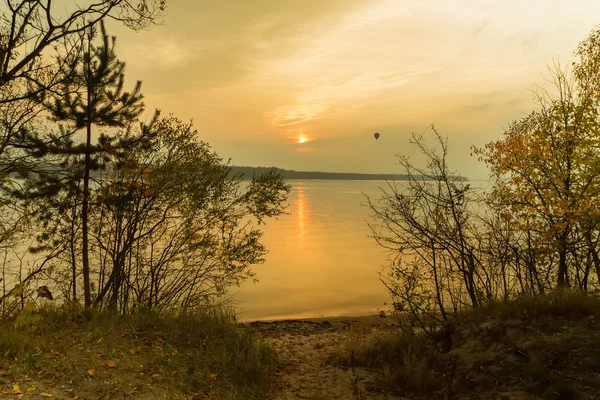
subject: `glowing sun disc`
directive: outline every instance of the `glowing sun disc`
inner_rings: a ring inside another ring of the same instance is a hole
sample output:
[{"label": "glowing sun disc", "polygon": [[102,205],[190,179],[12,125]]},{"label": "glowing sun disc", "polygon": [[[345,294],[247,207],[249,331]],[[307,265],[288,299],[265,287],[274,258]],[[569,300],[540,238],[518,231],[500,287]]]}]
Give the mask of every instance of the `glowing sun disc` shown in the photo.
[{"label": "glowing sun disc", "polygon": [[298,139],[299,143],[303,144],[301,143],[305,143],[306,139],[307,138],[301,137]]}]

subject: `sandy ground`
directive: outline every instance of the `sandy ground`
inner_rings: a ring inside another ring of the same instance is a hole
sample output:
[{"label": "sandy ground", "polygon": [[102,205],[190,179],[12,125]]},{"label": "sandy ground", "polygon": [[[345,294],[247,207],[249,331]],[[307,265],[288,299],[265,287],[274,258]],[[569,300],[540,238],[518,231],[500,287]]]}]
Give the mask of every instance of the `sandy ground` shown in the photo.
[{"label": "sandy ground", "polygon": [[[440,356],[437,375],[439,379],[448,380],[444,365],[453,360],[456,373],[451,373],[452,398],[464,400],[524,400],[528,399],[565,400],[585,400],[600,399],[600,327],[594,317],[572,318],[543,316],[539,318],[473,320],[464,322],[453,336],[454,344],[450,352]],[[271,398],[278,400],[305,399],[363,400],[372,399],[402,399],[401,397],[387,396],[379,391],[378,372],[358,367],[353,372],[348,368],[340,367],[333,356],[343,354],[349,340],[358,340],[393,327],[394,320],[370,316],[357,318],[329,318],[249,323],[244,326],[258,333],[276,349],[281,366],[279,370],[279,384]],[[352,376],[357,377],[357,386],[361,393],[359,397],[353,391]],[[434,398],[446,398],[442,393]]]},{"label": "sandy ground", "polygon": [[[333,365],[329,360],[347,337],[350,326],[369,326],[375,329],[386,329],[394,322],[374,316],[363,317],[341,317],[263,322],[255,322],[243,325],[261,334],[265,339],[277,352],[282,367],[279,373],[279,385],[277,393],[273,394],[273,399],[281,400],[304,399],[314,400],[321,399],[354,399],[352,380],[352,371]],[[356,368],[354,374],[357,378],[357,387],[365,394],[367,399],[401,399],[398,397],[387,396],[377,392],[374,373],[362,368]]]}]

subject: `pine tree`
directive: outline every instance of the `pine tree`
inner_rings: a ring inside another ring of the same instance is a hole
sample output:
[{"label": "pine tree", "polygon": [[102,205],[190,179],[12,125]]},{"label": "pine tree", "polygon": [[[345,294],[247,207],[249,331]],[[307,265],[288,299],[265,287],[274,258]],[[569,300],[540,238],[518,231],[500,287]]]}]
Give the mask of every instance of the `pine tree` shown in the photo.
[{"label": "pine tree", "polygon": [[[83,41],[84,46],[76,57],[62,63],[63,67],[64,82],[59,93],[43,97],[38,100],[49,110],[53,120],[60,123],[67,123],[72,129],[61,129],[60,140],[55,141],[49,146],[45,143],[39,145],[44,148],[39,153],[48,154],[83,155],[83,190],[81,194],[82,243],[82,270],[85,307],[90,307],[92,303],[91,296],[88,227],[90,196],[90,172],[99,168],[99,157],[118,148],[113,139],[104,134],[100,136],[96,144],[92,144],[92,126],[124,128],[137,119],[144,108],[141,91],[141,81],[137,82],[132,92],[123,92],[125,64],[117,58],[115,51],[116,38],[108,36],[104,24],[100,22],[100,45],[94,45],[96,33],[93,26],[88,30]],[[72,136],[85,129],[86,138],[84,144],[74,145]]]}]

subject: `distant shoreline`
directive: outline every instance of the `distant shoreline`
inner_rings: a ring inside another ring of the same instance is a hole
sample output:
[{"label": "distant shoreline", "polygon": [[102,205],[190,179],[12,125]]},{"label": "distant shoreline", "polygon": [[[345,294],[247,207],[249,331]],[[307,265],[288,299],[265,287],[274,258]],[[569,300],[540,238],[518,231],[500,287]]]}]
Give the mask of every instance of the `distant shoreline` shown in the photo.
[{"label": "distant shoreline", "polygon": [[[404,181],[409,180],[409,176],[404,174],[377,174],[355,173],[330,172],[310,171],[301,171],[289,170],[273,167],[259,167],[231,166],[231,173],[240,177],[245,180],[251,180],[253,175],[263,173],[271,170],[275,170],[280,173],[285,180],[311,179],[318,180],[362,180],[383,181],[387,180]],[[457,180],[468,181],[466,177],[458,176]]]},{"label": "distant shoreline", "polygon": [[[252,180],[253,175],[258,175],[273,170],[277,171],[282,176],[284,180],[339,180],[366,181],[408,181],[410,177],[405,174],[380,174],[358,173],[331,172],[311,171],[302,171],[290,170],[274,167],[258,167],[236,166],[230,166],[230,175],[239,177],[243,180]],[[49,165],[45,167],[47,172],[60,169],[55,165]],[[22,178],[20,174],[16,172],[11,172],[10,176],[17,179]],[[467,177],[457,176],[454,179],[462,181],[469,181]],[[96,177],[100,175],[99,171],[91,171],[91,176]],[[424,176],[423,180],[433,180]],[[419,175],[413,178],[419,178]]]}]

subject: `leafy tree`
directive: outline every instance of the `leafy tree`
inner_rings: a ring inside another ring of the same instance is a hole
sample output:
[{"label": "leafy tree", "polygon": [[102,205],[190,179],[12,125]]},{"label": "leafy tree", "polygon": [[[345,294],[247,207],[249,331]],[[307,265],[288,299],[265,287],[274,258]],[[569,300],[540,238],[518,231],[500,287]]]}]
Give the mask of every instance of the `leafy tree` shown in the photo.
[{"label": "leafy tree", "polygon": [[[102,22],[101,25],[100,46],[93,45],[94,33],[92,28],[88,31],[85,49],[74,58],[63,63],[63,78],[58,95],[45,93],[38,100],[46,107],[54,121],[68,123],[61,127],[59,135],[46,140],[30,137],[32,143],[38,146],[29,146],[42,155],[57,154],[64,157],[63,166],[70,166],[70,194],[66,199],[77,199],[80,179],[82,180],[81,204],[82,236],[81,250],[82,256],[82,269],[85,307],[91,306],[89,246],[89,230],[88,226],[90,195],[90,172],[99,169],[100,158],[127,145],[106,135],[100,135],[97,145],[92,143],[92,126],[124,128],[136,119],[143,110],[142,96],[140,92],[141,82],[137,82],[132,92],[123,92],[124,78],[124,63],[118,60],[115,53],[115,38],[109,38]],[[74,136],[85,127],[85,142],[79,144],[74,142]],[[55,170],[52,177],[46,175],[51,188],[57,186]],[[71,233],[73,234],[77,224],[71,223]],[[83,156],[83,165],[80,164],[79,155]],[[75,219],[74,213],[71,220]]]},{"label": "leafy tree", "polygon": [[[551,255],[555,252],[559,260],[555,273],[557,285],[562,286],[570,284],[569,264],[580,258],[579,252],[584,248],[598,256],[593,237],[597,230],[599,211],[597,199],[600,187],[600,164],[597,152],[600,147],[600,128],[598,116],[599,99],[597,95],[597,76],[587,68],[596,65],[600,59],[589,59],[600,56],[598,52],[587,52],[582,50],[597,46],[600,42],[587,40],[582,43],[577,53],[580,57],[573,70],[563,70],[557,66],[552,72],[556,95],[542,89],[538,93],[539,109],[510,125],[503,138],[474,151],[489,165],[494,182],[494,190],[490,198],[506,210],[505,215],[522,230],[538,235],[547,246],[544,251],[548,264],[548,268],[552,268]],[[595,264],[600,278],[600,258]]]},{"label": "leafy tree", "polygon": [[[134,307],[162,310],[175,307],[192,308],[205,305],[208,300],[224,293],[226,288],[252,276],[251,266],[263,262],[266,251],[260,242],[261,233],[256,224],[267,218],[281,214],[289,188],[274,170],[257,176],[243,188],[240,178],[231,175],[230,170],[207,144],[198,140],[198,133],[191,126],[173,117],[166,117],[153,124],[151,139],[136,148],[124,157],[113,159],[99,187],[99,205],[93,213],[92,223],[97,252],[94,257],[100,264],[98,280],[99,293],[93,303],[100,305],[108,298],[110,307],[117,308],[124,312]],[[126,136],[134,133],[125,131]]]},{"label": "leafy tree", "polygon": [[[34,150],[23,151],[23,132],[47,131],[38,117],[42,108],[32,99],[49,92],[56,94],[65,79],[64,61],[73,59],[85,40],[85,32],[106,18],[120,21],[130,28],[137,30],[145,28],[156,22],[166,10],[166,0],[110,0],[59,2],[51,0],[3,0],[0,9],[0,186],[4,194],[14,194],[20,183],[13,179],[16,173],[27,176],[33,173],[46,174],[48,162],[54,162],[47,157],[31,156]],[[3,215],[9,215],[11,225],[15,221],[22,227],[32,208],[23,206],[19,197],[2,197],[1,202]],[[5,234],[16,230],[5,224],[3,228],[2,245],[6,247],[9,237]],[[36,268],[34,276],[40,272]]]}]

